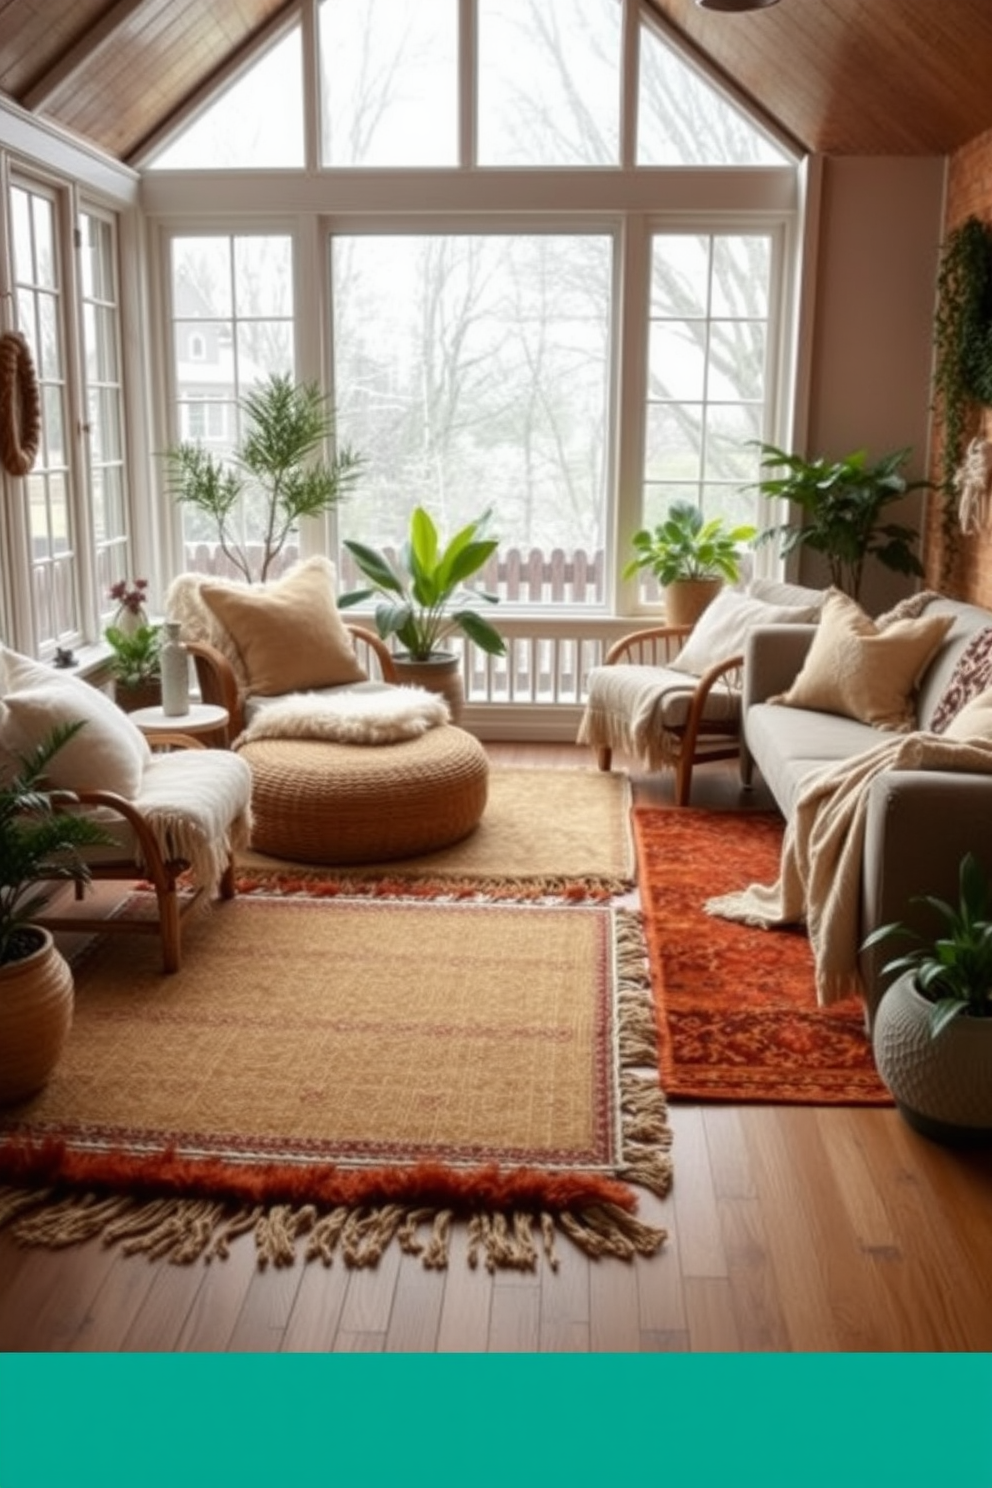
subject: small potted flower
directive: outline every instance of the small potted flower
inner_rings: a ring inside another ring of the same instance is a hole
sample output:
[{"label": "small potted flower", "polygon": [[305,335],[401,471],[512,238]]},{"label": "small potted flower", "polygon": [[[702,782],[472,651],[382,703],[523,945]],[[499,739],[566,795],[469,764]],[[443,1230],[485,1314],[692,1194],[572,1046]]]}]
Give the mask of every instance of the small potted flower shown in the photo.
[{"label": "small potted flower", "polygon": [[160,626],[149,623],[146,609],[147,579],[136,579],[131,586],[125,579],[110,587],[109,597],[117,601],[118,608],[113,621],[104,631],[104,637],[111,648],[110,671],[114,684],[115,700],[124,711],[131,712],[143,707],[156,706],[161,703],[160,648]]}]

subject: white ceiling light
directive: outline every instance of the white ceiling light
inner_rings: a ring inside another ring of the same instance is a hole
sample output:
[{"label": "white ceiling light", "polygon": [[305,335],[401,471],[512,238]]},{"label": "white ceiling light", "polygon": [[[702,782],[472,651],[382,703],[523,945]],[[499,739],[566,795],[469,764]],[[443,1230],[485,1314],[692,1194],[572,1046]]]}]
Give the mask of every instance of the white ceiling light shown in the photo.
[{"label": "white ceiling light", "polygon": [[707,10],[732,13],[740,13],[760,10],[776,4],[779,0],[696,0],[696,5]]}]

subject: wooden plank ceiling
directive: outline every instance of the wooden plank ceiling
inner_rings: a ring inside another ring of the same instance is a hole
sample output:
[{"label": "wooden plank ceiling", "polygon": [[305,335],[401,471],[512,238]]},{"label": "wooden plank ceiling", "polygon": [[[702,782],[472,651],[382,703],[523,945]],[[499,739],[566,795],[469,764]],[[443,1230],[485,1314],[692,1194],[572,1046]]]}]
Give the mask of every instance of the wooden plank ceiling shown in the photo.
[{"label": "wooden plank ceiling", "polygon": [[[992,128],[992,0],[784,0],[763,11],[739,15],[700,10],[693,0],[649,0],[657,14],[689,40],[698,53],[758,104],[807,150],[830,154],[945,154]],[[28,109],[52,119],[122,160],[130,160],[176,111],[281,12],[292,7],[292,0],[0,0],[0,90]]]}]

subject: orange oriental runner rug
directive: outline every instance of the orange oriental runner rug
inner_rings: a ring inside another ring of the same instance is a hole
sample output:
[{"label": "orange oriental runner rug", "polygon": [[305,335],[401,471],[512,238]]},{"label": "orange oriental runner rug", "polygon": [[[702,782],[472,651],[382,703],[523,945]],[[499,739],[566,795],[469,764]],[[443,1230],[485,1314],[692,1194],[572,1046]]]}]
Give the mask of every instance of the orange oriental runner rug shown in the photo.
[{"label": "orange oriental runner rug", "polygon": [[876,1072],[860,1001],[854,999],[823,1009],[815,1001],[812,952],[803,928],[764,930],[708,916],[702,906],[709,897],[777,879],[783,831],[781,820],[772,813],[638,807],[633,814],[641,902],[658,1014],[662,1081],[669,1098],[821,1105],[891,1105],[891,1098]]},{"label": "orange oriental runner rug", "polygon": [[32,1098],[0,1111],[0,1219],[21,1243],[57,1246],[91,1238],[178,1262],[225,1255],[233,1237],[251,1231],[262,1264],[342,1257],[347,1265],[373,1265],[394,1241],[432,1267],[445,1265],[452,1222],[467,1221],[470,1263],[530,1270],[543,1254],[556,1266],[555,1235],[563,1234],[589,1254],[629,1258],[658,1250],[665,1233],[638,1220],[635,1184],[663,1196],[671,1180],[667,1108],[658,1077],[655,1023],[640,924],[628,911],[600,905],[482,904],[255,895],[216,905],[189,924],[180,972],[163,976],[157,938],[99,937],[75,967],[75,1021],[50,1084]]}]

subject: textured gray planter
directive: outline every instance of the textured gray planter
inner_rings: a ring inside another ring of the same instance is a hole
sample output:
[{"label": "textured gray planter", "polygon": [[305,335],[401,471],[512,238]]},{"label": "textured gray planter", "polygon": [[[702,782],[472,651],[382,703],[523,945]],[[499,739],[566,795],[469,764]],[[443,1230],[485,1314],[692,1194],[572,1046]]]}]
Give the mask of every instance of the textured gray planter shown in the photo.
[{"label": "textured gray planter", "polygon": [[929,1017],[932,1005],[916,991],[912,973],[905,973],[884,994],[875,1019],[872,1041],[876,1065],[901,1114],[913,1128],[933,1139],[953,1145],[992,1145],[992,1020],[959,1015],[934,1040],[929,1033]]}]

